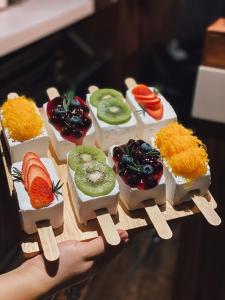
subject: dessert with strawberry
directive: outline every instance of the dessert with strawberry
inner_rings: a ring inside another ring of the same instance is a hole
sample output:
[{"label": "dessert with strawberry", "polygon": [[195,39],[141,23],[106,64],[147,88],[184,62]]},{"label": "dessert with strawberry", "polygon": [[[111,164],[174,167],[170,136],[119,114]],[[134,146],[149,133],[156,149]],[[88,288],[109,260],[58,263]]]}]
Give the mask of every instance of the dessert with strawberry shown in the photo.
[{"label": "dessert with strawberry", "polygon": [[8,99],[4,103],[1,109],[1,119],[3,130],[4,135],[7,147],[8,147],[12,163],[14,162],[21,161],[26,152],[31,151],[35,151],[41,156],[46,156],[48,148],[49,143],[49,139],[46,131],[44,126],[44,122],[41,117],[37,107],[34,101],[24,96],[20,96],[14,93],[15,94],[9,94]]},{"label": "dessert with strawberry", "polygon": [[58,178],[54,165],[49,158],[40,158],[35,152],[28,152],[24,157],[23,161],[12,164],[12,174],[14,181],[14,185],[19,205],[24,231],[30,234],[36,232],[37,228],[35,223],[48,219],[54,229],[61,226],[63,222],[63,203],[62,194],[60,190],[62,186]]},{"label": "dessert with strawberry", "polygon": [[110,148],[109,156],[116,172],[120,187],[120,197],[124,205],[128,210],[132,210],[142,208],[142,201],[149,199],[154,199],[157,204],[161,205],[165,203],[165,180],[163,174],[163,167],[161,162],[159,161],[160,155],[159,151],[155,149],[149,144],[142,140],[136,140],[130,139],[126,144],[114,146]]},{"label": "dessert with strawberry", "polygon": [[[56,89],[53,89],[57,92],[55,97],[53,96],[44,106],[46,123],[52,144],[58,159],[61,160],[65,160],[67,152],[75,145],[80,145],[85,144],[91,145],[95,143],[94,134],[94,128],[90,116],[88,107],[84,100],[79,97],[75,96],[73,92],[69,92],[62,97],[58,93]],[[48,89],[51,91],[53,88]]]},{"label": "dessert with strawberry", "polygon": [[169,103],[159,92],[156,88],[149,87],[143,84],[137,84],[128,90],[126,96],[127,101],[131,106],[135,114],[138,124],[138,137],[148,141],[152,137],[154,137],[158,130],[163,127],[167,125],[169,122],[176,121],[177,117],[175,112],[172,107]]}]

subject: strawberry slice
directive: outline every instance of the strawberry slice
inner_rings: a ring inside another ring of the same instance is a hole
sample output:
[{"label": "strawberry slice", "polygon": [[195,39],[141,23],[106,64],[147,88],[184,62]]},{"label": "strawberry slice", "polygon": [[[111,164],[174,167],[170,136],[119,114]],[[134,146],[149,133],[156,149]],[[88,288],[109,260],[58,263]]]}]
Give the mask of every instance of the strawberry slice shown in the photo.
[{"label": "strawberry slice", "polygon": [[38,159],[35,158],[29,159],[26,164],[24,170],[25,168],[24,173],[24,180],[23,180],[26,191],[28,188],[28,176],[29,168],[33,165],[35,165],[41,167],[45,172],[48,177],[49,175],[49,174],[46,168],[42,162]]},{"label": "strawberry slice", "polygon": [[152,117],[157,120],[161,120],[163,115],[163,107],[162,103],[160,103],[160,107],[158,109],[154,110],[150,109],[151,108],[146,108],[146,112]]},{"label": "strawberry slice", "polygon": [[27,152],[23,159],[22,170],[22,178],[24,182],[25,172],[25,168],[27,163],[30,159],[34,159],[37,158],[35,159],[40,160],[39,156],[36,154],[32,152],[28,152],[28,154]]},{"label": "strawberry slice", "polygon": [[31,165],[27,173],[27,191],[29,192],[32,182],[36,177],[40,177],[44,179],[48,184],[50,189],[52,189],[52,183],[49,174],[46,174],[46,173],[42,167],[35,165]]},{"label": "strawberry slice", "polygon": [[149,95],[138,95],[140,94],[135,95],[136,100],[147,101],[154,99],[158,98],[156,97],[158,96],[154,93],[153,93]]},{"label": "strawberry slice", "polygon": [[140,105],[145,105],[147,108],[149,104],[150,105],[159,104],[161,101],[162,100],[158,97],[152,100],[147,100],[149,101],[145,100],[138,100],[140,99],[137,100]]},{"label": "strawberry slice", "polygon": [[49,183],[42,177],[36,176],[32,181],[30,185],[29,192],[29,193],[31,204],[34,208],[40,208],[48,206],[54,199],[54,194],[51,187],[49,187]]},{"label": "strawberry slice", "polygon": [[132,94],[133,92],[134,96],[140,95],[145,96],[147,96],[153,93],[153,91],[147,86],[143,84],[139,84],[132,89]]}]

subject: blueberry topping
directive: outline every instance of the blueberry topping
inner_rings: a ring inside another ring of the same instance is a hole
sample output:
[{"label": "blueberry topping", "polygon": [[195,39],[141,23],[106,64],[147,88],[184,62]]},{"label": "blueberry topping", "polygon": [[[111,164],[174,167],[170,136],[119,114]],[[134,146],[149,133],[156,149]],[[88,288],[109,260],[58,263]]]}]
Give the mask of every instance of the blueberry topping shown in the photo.
[{"label": "blueberry topping", "polygon": [[75,124],[76,125],[81,123],[82,121],[81,117],[77,116],[73,116],[70,118],[71,124]]},{"label": "blueberry topping", "polygon": [[74,100],[70,103],[69,108],[72,110],[78,107],[80,107],[80,102],[76,99],[72,99]]},{"label": "blueberry topping", "polygon": [[65,114],[65,111],[63,107],[59,106],[57,106],[54,110],[54,114],[56,115],[60,115]]},{"label": "blueberry topping", "polygon": [[146,143],[143,143],[141,146],[141,150],[145,152],[147,152],[151,151],[152,148],[150,144]]},{"label": "blueberry topping", "polygon": [[123,155],[122,158],[121,162],[124,164],[132,164],[133,162],[133,158],[128,155]]},{"label": "blueberry topping", "polygon": [[142,174],[145,175],[150,175],[154,172],[154,168],[150,165],[146,165],[142,167]]}]

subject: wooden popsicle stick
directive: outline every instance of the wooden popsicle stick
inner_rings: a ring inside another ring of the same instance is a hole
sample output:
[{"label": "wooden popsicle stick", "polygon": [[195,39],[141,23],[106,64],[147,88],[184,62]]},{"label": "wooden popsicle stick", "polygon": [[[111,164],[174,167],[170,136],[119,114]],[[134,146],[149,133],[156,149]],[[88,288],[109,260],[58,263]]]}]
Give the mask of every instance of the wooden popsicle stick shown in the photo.
[{"label": "wooden popsicle stick", "polygon": [[155,202],[154,200],[146,200],[142,202],[144,208],[153,225],[159,236],[160,237],[163,239],[169,239],[171,238],[173,234],[166,220],[158,206]]},{"label": "wooden popsicle stick", "polygon": [[60,97],[60,95],[58,91],[55,87],[51,87],[46,90],[48,91],[46,91],[50,101],[51,100],[52,100],[57,97]]},{"label": "wooden popsicle stick", "polygon": [[95,91],[99,89],[97,86],[93,85],[91,86],[89,86],[88,89],[89,93],[91,93],[91,94],[95,92]]},{"label": "wooden popsicle stick", "polygon": [[54,261],[58,259],[59,259],[59,251],[57,243],[52,227],[49,222],[50,221],[43,221],[37,223],[38,234],[40,239],[41,244],[44,256],[45,256],[46,260],[50,261]]},{"label": "wooden popsicle stick", "polygon": [[19,95],[17,93],[13,92],[12,92],[7,95],[7,99],[15,99],[19,97]]},{"label": "wooden popsicle stick", "polygon": [[137,85],[137,82],[135,81],[136,80],[130,77],[129,77],[125,79],[125,85],[126,85],[128,89],[130,89]]},{"label": "wooden popsicle stick", "polygon": [[207,199],[205,199],[205,197],[197,195],[193,195],[195,196],[192,196],[192,200],[193,200],[195,204],[209,223],[214,226],[218,226],[221,222],[221,219],[217,213],[212,207],[210,202],[207,201]]},{"label": "wooden popsicle stick", "polygon": [[114,246],[119,244],[121,239],[120,238],[119,234],[115,225],[110,214],[109,213],[107,209],[100,209],[95,211],[98,222],[101,228],[107,243]]}]

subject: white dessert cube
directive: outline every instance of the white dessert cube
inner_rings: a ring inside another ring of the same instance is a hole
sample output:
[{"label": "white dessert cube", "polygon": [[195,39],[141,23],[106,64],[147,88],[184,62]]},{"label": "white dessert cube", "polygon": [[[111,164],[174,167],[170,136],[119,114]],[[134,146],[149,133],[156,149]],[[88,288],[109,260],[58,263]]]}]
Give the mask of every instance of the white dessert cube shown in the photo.
[{"label": "white dessert cube", "polygon": [[187,202],[191,200],[191,194],[194,193],[198,193],[199,195],[203,195],[203,196],[208,194],[208,190],[211,183],[211,179],[210,170],[208,166],[207,173],[203,176],[201,176],[193,180],[189,181],[184,178],[179,176],[175,176],[172,171],[167,165],[165,161],[163,163],[164,172],[166,183],[166,200],[169,201],[172,205],[176,206],[182,203]]},{"label": "white dessert cube", "polygon": [[[67,156],[67,154],[76,144],[64,139],[61,135],[60,132],[55,129],[53,125],[51,125],[48,119],[47,112],[47,103],[45,103],[44,106],[44,110],[43,115],[46,127],[47,130],[50,138],[51,143],[57,157],[60,161],[66,160]],[[95,131],[93,123],[92,123],[86,134],[86,135],[83,140],[83,145],[95,145]]]},{"label": "white dessert cube", "polygon": [[95,211],[99,209],[106,208],[111,215],[117,215],[117,209],[119,193],[119,186],[116,180],[115,186],[112,191],[108,194],[103,196],[93,197],[87,195],[82,192],[77,186],[75,182],[75,172],[68,166],[68,183],[70,190],[71,198],[71,202],[75,211],[78,221],[82,224],[86,224],[88,220],[97,218]]},{"label": "white dessert cube", "polygon": [[[49,138],[46,130],[44,126],[40,135],[32,139],[21,142],[12,139],[9,134],[9,133],[6,127],[5,129],[2,124],[4,138],[11,158],[11,163],[22,161],[24,156],[27,152],[33,152],[37,153],[40,157],[46,157],[49,145]],[[1,117],[1,122],[2,120],[2,115]]]},{"label": "white dessert cube", "polygon": [[[63,198],[61,195],[55,196],[53,202],[49,206],[37,209],[32,207],[29,196],[27,192],[24,187],[24,183],[14,181],[14,191],[17,198],[19,207],[19,211],[22,223],[23,230],[28,234],[32,234],[37,232],[37,225],[36,223],[41,221],[48,220],[53,228],[59,228],[63,223]],[[52,162],[49,158],[41,158],[42,163],[44,164],[50,175],[52,181],[56,184],[59,179],[54,166]],[[23,162],[17,162],[12,165],[12,170],[14,167],[21,170]]]},{"label": "white dessert cube", "polygon": [[[155,203],[160,206],[161,205],[165,204],[166,200],[166,187],[164,175],[163,174],[157,186],[151,189],[146,190],[142,190],[128,186],[118,174],[117,175],[117,179],[119,183],[120,191],[120,199],[125,208],[129,210],[135,210],[140,208],[144,208],[142,202],[146,200],[154,199]],[[111,166],[114,166],[113,155],[113,148],[119,145],[115,145],[111,147],[110,147],[108,155]]]},{"label": "white dessert cube", "polygon": [[[136,100],[134,95],[132,93],[132,89],[128,89],[126,95],[126,99],[133,111],[137,120],[137,137],[144,140],[149,141],[151,137],[155,136],[159,129],[165,127],[168,123],[173,122],[175,122],[177,119],[176,113],[168,101],[159,93],[157,96],[161,99],[161,103],[163,104],[163,116],[161,120],[157,120],[150,116],[146,111],[144,114],[141,107]],[[149,88],[152,90],[155,88],[151,87]]]},{"label": "white dessert cube", "polygon": [[135,138],[137,133],[137,122],[133,113],[131,115],[131,119],[127,122],[122,124],[116,125],[109,124],[99,119],[97,115],[97,108],[90,103],[90,100],[91,94],[87,94],[87,102],[89,105],[96,133],[96,141],[98,146],[104,151],[108,151],[109,147],[115,144],[121,144],[125,142],[123,141],[127,141],[132,138]]}]

